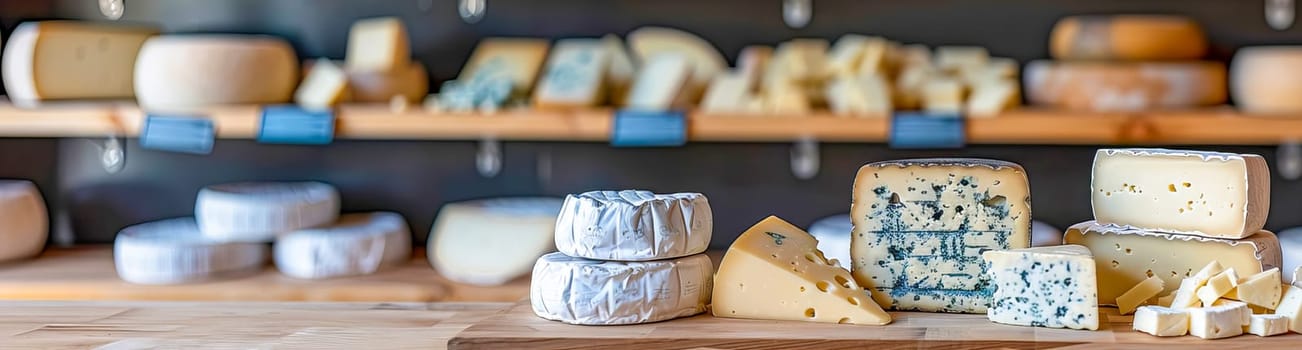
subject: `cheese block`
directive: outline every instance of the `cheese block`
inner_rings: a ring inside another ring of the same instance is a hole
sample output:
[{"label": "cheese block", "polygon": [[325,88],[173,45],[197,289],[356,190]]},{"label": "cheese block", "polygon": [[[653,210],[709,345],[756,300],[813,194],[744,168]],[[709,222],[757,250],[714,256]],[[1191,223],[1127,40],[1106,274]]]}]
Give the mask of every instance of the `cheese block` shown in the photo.
[{"label": "cheese block", "polygon": [[461,283],[490,286],[504,284],[527,274],[531,271],[537,258],[555,250],[555,236],[556,220],[563,201],[558,198],[532,197],[484,199],[446,204],[440,209],[427,242],[427,257],[431,265],[445,278]]},{"label": "cheese block", "polygon": [[1087,111],[1116,111],[1129,112],[1162,109],[1186,108],[1225,104],[1227,96],[1226,68],[1223,63],[1206,61],[1166,62],[1075,62],[1037,60],[1028,63],[1025,68],[1023,79],[1028,102],[1033,105]]},{"label": "cheese block", "polygon": [[195,209],[195,214],[199,227],[205,236],[215,240],[229,241],[269,242],[279,234],[325,225],[336,221],[340,208],[339,194],[332,185],[318,182],[241,182],[206,186],[198,193]]},{"label": "cheese block", "polygon": [[715,77],[708,87],[699,107],[702,112],[709,113],[732,113],[745,111],[747,101],[752,97],[749,86],[750,82],[749,78],[739,73],[725,73]]},{"label": "cheese block", "polygon": [[1175,309],[1166,307],[1154,306],[1142,306],[1137,309],[1133,319],[1132,326],[1134,330],[1160,337],[1164,337],[1183,336],[1187,334],[1190,326],[1189,313],[1186,309]]},{"label": "cheese block", "polygon": [[653,111],[661,111],[676,108],[684,108],[690,105],[692,100],[691,95],[692,66],[687,56],[671,53],[666,53],[647,58],[638,73],[625,104],[626,108]]},{"label": "cheese block", "polygon": [[456,80],[465,82],[475,79],[505,79],[511,82],[511,96],[516,97],[528,96],[533,89],[534,83],[548,53],[549,42],[544,39],[510,38],[487,38],[480,41]]},{"label": "cheese block", "polygon": [[154,27],[108,25],[74,21],[23,22],[14,29],[0,56],[0,72],[9,100],[21,105],[34,104],[42,100],[75,99],[129,98],[134,96],[133,72],[138,53],[146,40],[160,32]]},{"label": "cheese block", "polygon": [[968,46],[941,46],[936,48],[935,53],[936,66],[944,71],[957,72],[968,70],[981,68],[987,65],[989,61],[989,53],[984,47]]},{"label": "cheese block", "polygon": [[533,101],[536,106],[542,108],[567,108],[590,107],[604,102],[606,93],[605,75],[611,62],[607,45],[599,39],[565,39],[557,42],[551,52],[542,75],[538,79],[537,87],[534,92]]},{"label": "cheese block", "polygon": [[1070,16],[1059,20],[1052,30],[1050,41],[1050,54],[1057,60],[1125,60],[1136,61],[1187,60],[1198,59],[1206,55],[1208,48],[1207,40],[1199,24],[1189,17],[1166,15],[1118,15],[1104,16],[1093,15],[1089,16]]},{"label": "cheese block", "polygon": [[1124,315],[1132,312],[1140,305],[1150,299],[1159,295],[1164,289],[1164,282],[1159,276],[1153,276],[1140,282],[1126,292],[1117,297],[1116,303],[1120,314]]},{"label": "cheese block", "polygon": [[874,75],[866,76],[844,76],[833,79],[825,89],[825,98],[832,112],[839,115],[871,116],[882,117],[890,115],[893,111],[889,85],[883,77]]},{"label": "cheese block", "polygon": [[173,284],[247,275],[260,271],[265,264],[268,253],[267,245],[262,243],[222,242],[214,240],[200,233],[199,228],[193,218],[176,218],[140,224],[128,227],[119,232],[114,241],[114,262],[118,275],[127,282],[141,284]]},{"label": "cheese block", "polygon": [[530,288],[530,301],[535,314],[542,318],[573,324],[590,325],[613,325],[647,323],[695,315],[706,311],[706,306],[710,304],[713,266],[709,258],[703,254],[668,260],[640,262],[620,262],[591,260],[567,256],[560,253],[550,253],[539,258],[533,270]]},{"label": "cheese block", "polygon": [[[1195,293],[1205,307],[1213,305],[1222,297],[1237,286],[1238,275],[1233,268],[1228,268],[1208,279],[1205,285],[1197,289]],[[1118,296],[1118,304],[1122,301]]]},{"label": "cheese block", "polygon": [[1099,223],[1126,225],[1160,231],[1223,238],[1241,238],[1254,234],[1263,228],[1269,210],[1270,173],[1264,159],[1258,155],[1159,149],[1101,149],[1096,152],[1092,171],[1091,192],[1094,217]]},{"label": "cheese block", "polygon": [[837,39],[836,41],[827,52],[827,60],[825,67],[828,75],[837,76],[849,76],[856,75],[860,70],[860,65],[863,61],[863,57],[871,41],[878,40],[884,40],[880,38],[876,38],[855,34],[846,34]]},{"label": "cheese block", "polygon": [[826,66],[828,62],[827,56],[829,45],[828,40],[813,38],[797,38],[779,44],[774,54],[774,61],[769,67],[769,78],[774,83],[782,81],[788,81],[798,84],[812,87],[816,86],[830,74]]},{"label": "cheese block", "polygon": [[864,49],[857,67],[857,74],[863,76],[876,75],[886,77],[893,74],[893,64],[890,60],[889,53],[895,43],[880,37],[869,37],[865,45]]},{"label": "cheese block", "polygon": [[1204,286],[1211,277],[1218,274],[1225,269],[1218,261],[1213,260],[1191,276],[1187,277],[1182,280],[1178,289],[1172,293],[1172,299],[1168,306],[1175,308],[1186,308],[1199,306],[1201,302],[1196,294],[1197,290]]},{"label": "cheese block", "polygon": [[342,69],[327,59],[318,59],[311,67],[303,81],[298,87],[295,93],[295,102],[306,108],[323,109],[332,107],[350,96],[347,73]]},{"label": "cheese block", "polygon": [[644,64],[651,62],[653,57],[665,54],[673,54],[683,56],[690,66],[691,86],[698,91],[707,85],[713,77],[727,69],[726,61],[720,52],[707,41],[693,34],[681,30],[662,27],[647,27],[639,28],[631,32],[627,36],[628,43],[637,59]]},{"label": "cheese block", "polygon": [[605,70],[606,83],[609,88],[607,95],[611,104],[617,106],[623,105],[636,73],[636,67],[623,41],[617,35],[609,34],[600,39],[606,49],[606,55],[609,61]]},{"label": "cheese block", "polygon": [[1234,55],[1230,68],[1230,92],[1238,109],[1247,113],[1265,115],[1292,116],[1302,111],[1302,99],[1295,98],[1302,89],[1302,46],[1259,46],[1239,49]]},{"label": "cheese block", "polygon": [[1282,315],[1289,319],[1289,330],[1296,332],[1302,333],[1302,288],[1295,285],[1287,285],[1283,287],[1284,293],[1280,303],[1275,311],[1275,314]]},{"label": "cheese block", "polygon": [[994,160],[954,158],[950,159],[919,159],[877,162],[866,165],[859,170],[854,186],[851,213],[854,225],[851,252],[854,276],[858,283],[871,291],[876,302],[886,308],[901,310],[978,313],[986,312],[994,287],[985,271],[980,255],[982,251],[1028,248],[1030,241],[1031,217],[1029,187],[1025,171],[1016,163]]},{"label": "cheese block", "polygon": [[400,214],[389,212],[343,214],[337,222],[323,227],[293,231],[277,238],[274,247],[274,260],[277,267],[283,274],[300,279],[318,279],[371,274],[385,268],[401,264],[409,260],[411,253],[411,234],[406,221]]},{"label": "cheese block", "polygon": [[35,257],[41,253],[45,246],[49,236],[47,208],[39,191],[32,182],[24,180],[0,180],[0,243],[0,263],[5,262]]},{"label": "cheese block", "polygon": [[291,101],[298,81],[298,62],[293,49],[285,40],[269,36],[212,34],[208,35],[165,35],[153,37],[145,42],[135,62],[134,79],[135,95],[141,107],[148,110],[183,112],[216,105],[239,104],[277,104]]},{"label": "cheese block", "polygon": [[1010,58],[990,58],[988,62],[982,66],[972,67],[958,72],[958,76],[963,83],[972,88],[985,83],[993,81],[1014,80],[1019,76],[1019,67],[1017,61]]},{"label": "cheese block", "polygon": [[869,296],[851,277],[849,271],[832,263],[817,249],[814,237],[776,216],[770,216],[745,231],[733,243],[723,257],[715,282],[712,310],[714,316],[718,317],[870,325],[884,325],[891,322],[891,316],[870,300]]},{"label": "cheese block", "polygon": [[557,219],[555,243],[558,251],[570,256],[601,260],[640,261],[675,258],[704,252],[710,241],[713,225],[711,208],[705,196],[697,193],[654,194],[648,191],[625,190],[621,191],[595,191],[567,196]]},{"label": "cheese block", "polygon": [[989,250],[982,253],[982,257],[988,265],[988,274],[995,289],[987,315],[990,320],[997,323],[1027,326],[1097,330],[1099,326],[1099,317],[1094,266],[1089,250],[1082,246],[1074,245],[1004,250]]},{"label": "cheese block", "polygon": [[917,64],[915,65],[907,66],[901,70],[897,76],[895,81],[892,95],[894,104],[897,109],[916,109],[921,107],[924,94],[924,88],[936,73],[935,70],[928,65]]},{"label": "cheese block", "polygon": [[850,254],[852,224],[849,214],[839,214],[819,219],[810,225],[808,233],[817,240],[817,249],[823,253],[830,263],[849,269],[851,261]]},{"label": "cheese block", "polygon": [[1226,298],[1242,301],[1250,305],[1271,310],[1275,309],[1278,305],[1282,296],[1282,278],[1279,268],[1273,268],[1257,274],[1246,277],[1240,280],[1235,288],[1225,295]]},{"label": "cheese block", "polygon": [[803,87],[793,84],[784,84],[768,87],[763,91],[762,100],[762,110],[766,113],[770,114],[783,115],[790,117],[799,116],[806,116],[813,108],[813,102]]},{"label": "cheese block", "polygon": [[1031,246],[1034,247],[1061,245],[1063,238],[1063,234],[1061,230],[1041,221],[1036,220],[1032,222],[1031,236],[1032,234]]},{"label": "cheese block", "polygon": [[1251,316],[1250,326],[1246,328],[1247,333],[1263,337],[1289,333],[1289,320],[1285,315],[1269,314],[1255,314]]},{"label": "cheese block", "polygon": [[381,17],[358,20],[352,24],[349,34],[346,57],[346,65],[349,70],[356,71],[390,71],[402,69],[408,66],[411,54],[409,39],[403,22],[398,17]]},{"label": "cheese block", "polygon": [[752,93],[760,91],[762,81],[771,62],[773,62],[773,55],[774,51],[773,47],[760,45],[751,45],[743,48],[738,55],[734,72],[746,77],[748,81],[747,90]]},{"label": "cheese block", "polygon": [[1225,305],[1208,307],[1187,309],[1190,315],[1190,323],[1189,334],[1204,339],[1217,339],[1231,337],[1243,334],[1243,315],[1250,312],[1245,303],[1237,302],[1230,302]]},{"label": "cheese block", "polygon": [[923,85],[923,90],[922,101],[924,110],[930,113],[958,113],[963,110],[966,91],[962,83],[955,79],[941,78],[937,78],[929,81]]},{"label": "cheese block", "polygon": [[1272,232],[1262,230],[1254,235],[1238,240],[1212,238],[1147,231],[1087,221],[1071,226],[1064,235],[1065,243],[1083,245],[1091,249],[1096,262],[1100,285],[1099,295],[1100,303],[1114,305],[1118,296],[1151,274],[1163,278],[1166,292],[1176,289],[1185,277],[1195,276],[1195,272],[1214,261],[1227,268],[1234,268],[1238,274],[1254,274],[1279,266],[1281,257],[1278,241]]},{"label": "cheese block", "polygon": [[967,116],[976,117],[987,117],[997,115],[1016,106],[1020,103],[1020,90],[1016,81],[1005,79],[1001,79],[977,84],[971,90],[971,94],[963,108]]}]

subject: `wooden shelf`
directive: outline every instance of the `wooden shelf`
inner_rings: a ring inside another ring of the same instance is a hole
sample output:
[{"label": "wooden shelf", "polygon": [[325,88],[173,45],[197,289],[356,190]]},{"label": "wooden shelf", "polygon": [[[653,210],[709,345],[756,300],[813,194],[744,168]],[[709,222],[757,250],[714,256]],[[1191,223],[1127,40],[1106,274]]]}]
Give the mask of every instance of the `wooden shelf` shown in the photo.
[{"label": "wooden shelf", "polygon": [[[1115,145],[1276,145],[1293,140],[1302,140],[1302,117],[1244,115],[1228,106],[1207,109],[1124,113],[1077,112],[1028,108],[1013,110],[995,117],[971,118],[967,122],[969,144]],[[608,109],[561,111],[507,110],[490,115],[434,113],[413,106],[404,112],[393,112],[388,105],[345,105],[337,109],[336,139],[401,140],[474,140],[489,138],[507,141],[568,141],[603,142],[609,139],[613,112]],[[889,141],[890,123],[887,117],[848,117],[822,113],[778,116],[716,115],[689,112],[688,139],[694,142],[788,142],[808,138],[824,142],[855,142],[878,143]],[[98,137],[113,134],[137,136],[145,114],[132,104],[124,102],[50,104],[34,109],[24,109],[0,103],[0,137]],[[213,108],[192,114],[213,119],[218,138],[249,139],[256,137],[259,114],[258,106],[230,106]]]},{"label": "wooden shelf", "polygon": [[528,278],[521,278],[499,287],[481,287],[452,282],[442,277],[430,267],[423,254],[419,251],[408,264],[384,270],[372,275],[320,280],[302,280],[283,276],[270,265],[257,275],[201,283],[159,286],[130,284],[119,279],[114,268],[111,247],[92,246],[66,249],[51,249],[37,259],[8,263],[0,266],[0,299],[11,300],[173,300],[196,301],[375,301],[398,302],[463,301],[516,301],[528,295]]}]

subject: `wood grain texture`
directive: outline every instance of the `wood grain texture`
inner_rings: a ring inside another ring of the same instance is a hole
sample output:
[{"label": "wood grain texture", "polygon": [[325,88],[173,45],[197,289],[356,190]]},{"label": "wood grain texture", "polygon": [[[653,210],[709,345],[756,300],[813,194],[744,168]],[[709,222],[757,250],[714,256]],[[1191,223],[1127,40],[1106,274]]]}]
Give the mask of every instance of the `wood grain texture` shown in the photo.
[{"label": "wood grain texture", "polygon": [[730,349],[780,349],[803,348],[835,349],[904,349],[927,348],[978,349],[1031,349],[1082,345],[1087,347],[1122,348],[1150,345],[1161,346],[1235,348],[1251,347],[1265,349],[1302,348],[1302,335],[1296,334],[1263,338],[1251,335],[1212,341],[1191,337],[1158,338],[1131,330],[1131,316],[1119,316],[1114,308],[1101,308],[1106,322],[1098,331],[1087,331],[1003,325],[990,322],[982,315],[894,312],[894,322],[886,326],[865,326],[717,318],[705,315],[657,323],[625,326],[580,326],[545,320],[535,316],[527,303],[522,303],[501,314],[487,318],[463,331],[449,341],[449,349],[622,349],[680,349],[703,348]]},{"label": "wood grain texture", "polygon": [[114,271],[111,247],[90,246],[77,248],[49,250],[39,258],[0,265],[0,299],[15,300],[164,300],[187,301],[389,301],[418,302],[441,301],[485,301],[514,302],[528,295],[528,279],[522,277],[503,286],[483,287],[456,283],[443,278],[429,266],[422,252],[418,251],[409,263],[371,275],[319,280],[302,280],[283,276],[270,265],[257,275],[192,284],[158,286],[130,284],[119,279]]}]

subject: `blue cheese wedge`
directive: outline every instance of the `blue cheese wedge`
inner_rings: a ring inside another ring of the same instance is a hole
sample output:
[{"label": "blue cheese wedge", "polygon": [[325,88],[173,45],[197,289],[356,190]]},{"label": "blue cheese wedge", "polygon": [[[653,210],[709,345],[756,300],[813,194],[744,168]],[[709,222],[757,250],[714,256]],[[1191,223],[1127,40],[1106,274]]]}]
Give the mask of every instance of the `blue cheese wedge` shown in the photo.
[{"label": "blue cheese wedge", "polygon": [[858,283],[871,291],[874,300],[884,307],[892,309],[938,312],[985,313],[994,289],[984,270],[981,253],[985,251],[1027,248],[1030,240],[1031,220],[1029,188],[1025,172],[1019,165],[1004,161],[977,159],[918,159],[872,163],[861,168],[855,182],[851,212],[853,225],[851,253],[853,274]]},{"label": "blue cheese wedge", "polygon": [[982,256],[989,265],[988,272],[995,290],[987,316],[991,321],[1006,324],[1041,327],[1097,330],[1099,325],[1097,290],[1094,262],[1087,247],[1078,245],[1059,246],[983,252]]}]

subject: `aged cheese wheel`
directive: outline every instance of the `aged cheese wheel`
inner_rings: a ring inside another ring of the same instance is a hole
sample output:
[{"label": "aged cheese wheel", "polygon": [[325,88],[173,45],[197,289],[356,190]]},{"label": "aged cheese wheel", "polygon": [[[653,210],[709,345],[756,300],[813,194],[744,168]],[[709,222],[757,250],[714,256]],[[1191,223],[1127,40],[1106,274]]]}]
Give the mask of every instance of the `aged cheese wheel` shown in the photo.
[{"label": "aged cheese wheel", "polygon": [[1265,46],[1239,49],[1231,64],[1230,91],[1238,108],[1248,113],[1259,114],[1289,114],[1302,112],[1302,46]]},{"label": "aged cheese wheel", "polygon": [[1028,63],[1024,75],[1024,89],[1030,104],[1076,110],[1101,111],[1139,111],[1151,109],[1163,109],[1184,108],[1222,104],[1226,102],[1226,70],[1223,64],[1217,62],[1195,61],[1171,62],[1076,62],[1039,60]]},{"label": "aged cheese wheel", "polygon": [[1190,60],[1202,58],[1207,53],[1208,43],[1199,24],[1188,17],[1164,15],[1115,15],[1111,16],[1072,16],[1061,19],[1054,27],[1051,36],[1051,54],[1055,59],[1070,60],[1129,60],[1140,61],[1163,60]]},{"label": "aged cheese wheel", "polygon": [[145,109],[186,111],[215,105],[234,104],[269,104],[290,102],[298,82],[299,67],[293,49],[285,40],[269,36],[247,35],[165,35],[154,37],[145,42],[136,61],[134,77],[136,96],[140,105]]}]

